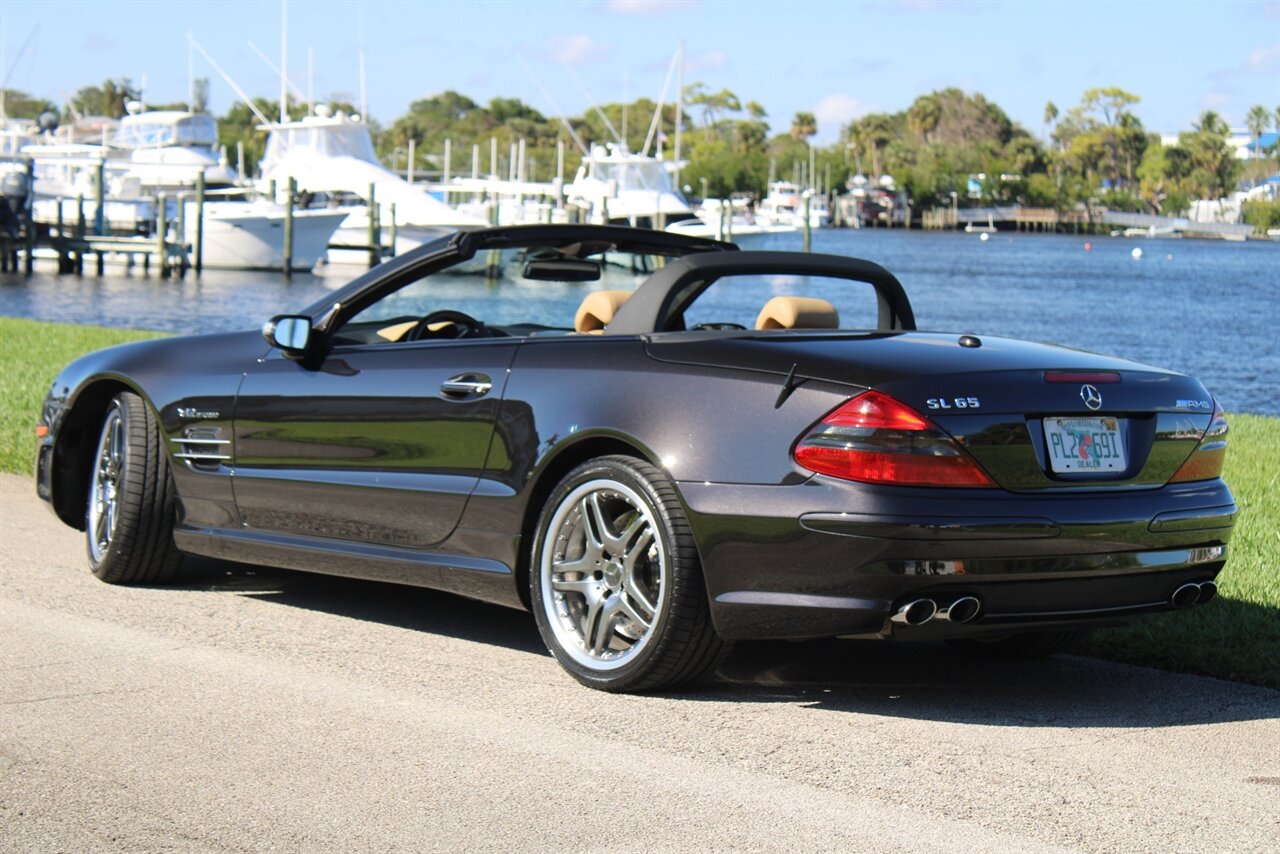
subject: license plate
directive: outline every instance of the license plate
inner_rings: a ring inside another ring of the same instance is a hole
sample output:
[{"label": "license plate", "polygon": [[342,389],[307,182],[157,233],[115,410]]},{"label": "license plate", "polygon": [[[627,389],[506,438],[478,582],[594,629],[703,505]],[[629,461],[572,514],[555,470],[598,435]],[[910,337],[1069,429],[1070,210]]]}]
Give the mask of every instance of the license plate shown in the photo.
[{"label": "license plate", "polygon": [[1119,419],[1112,417],[1071,417],[1067,418],[1045,418],[1043,423],[1051,470],[1056,473],[1122,472],[1127,466]]}]

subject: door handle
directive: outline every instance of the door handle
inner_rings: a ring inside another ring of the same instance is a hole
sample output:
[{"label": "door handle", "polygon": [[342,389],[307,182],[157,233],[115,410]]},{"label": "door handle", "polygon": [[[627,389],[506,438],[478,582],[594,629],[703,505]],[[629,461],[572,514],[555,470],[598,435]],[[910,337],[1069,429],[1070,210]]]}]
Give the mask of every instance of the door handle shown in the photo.
[{"label": "door handle", "polygon": [[469,374],[457,375],[443,382],[440,387],[441,393],[447,396],[457,398],[473,396],[482,396],[488,393],[492,388],[492,381],[488,376],[481,374]]}]

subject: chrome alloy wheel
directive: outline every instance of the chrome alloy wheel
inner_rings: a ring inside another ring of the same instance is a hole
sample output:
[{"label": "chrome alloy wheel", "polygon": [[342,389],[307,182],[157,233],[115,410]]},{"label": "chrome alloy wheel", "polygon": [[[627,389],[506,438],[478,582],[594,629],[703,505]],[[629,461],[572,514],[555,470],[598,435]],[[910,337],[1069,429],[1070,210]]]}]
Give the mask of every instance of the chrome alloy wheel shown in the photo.
[{"label": "chrome alloy wheel", "polygon": [[632,662],[651,641],[662,614],[663,593],[668,581],[669,565],[655,517],[647,502],[631,488],[613,479],[596,479],[576,487],[558,504],[546,532],[553,543],[542,551],[540,574],[542,602],[548,622],[562,650],[582,666],[596,670],[614,670]]},{"label": "chrome alloy wheel", "polygon": [[120,493],[123,487],[121,476],[124,463],[124,447],[125,441],[124,422],[119,404],[114,402],[104,421],[95,460],[88,511],[89,547],[91,558],[96,563],[101,562],[107,553],[116,531],[120,505]]}]

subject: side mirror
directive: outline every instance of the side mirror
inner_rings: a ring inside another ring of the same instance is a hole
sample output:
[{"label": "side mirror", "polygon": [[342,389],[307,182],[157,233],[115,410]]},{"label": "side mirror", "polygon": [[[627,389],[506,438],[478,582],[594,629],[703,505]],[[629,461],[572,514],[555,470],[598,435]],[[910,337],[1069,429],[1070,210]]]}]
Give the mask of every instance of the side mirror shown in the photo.
[{"label": "side mirror", "polygon": [[283,351],[285,355],[294,358],[300,357],[306,353],[311,342],[312,330],[310,317],[302,315],[281,315],[273,318],[263,326],[263,336],[269,344]]}]

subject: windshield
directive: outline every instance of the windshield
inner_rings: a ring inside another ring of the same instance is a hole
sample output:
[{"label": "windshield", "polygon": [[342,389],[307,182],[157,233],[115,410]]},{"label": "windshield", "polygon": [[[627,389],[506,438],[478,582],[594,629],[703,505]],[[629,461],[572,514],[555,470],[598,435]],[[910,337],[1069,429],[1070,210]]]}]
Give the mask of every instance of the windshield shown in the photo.
[{"label": "windshield", "polygon": [[269,162],[275,162],[295,150],[308,150],[327,157],[345,156],[371,163],[378,163],[367,127],[362,124],[350,122],[341,125],[335,124],[299,125],[273,129],[269,136],[265,158]]},{"label": "windshield", "polygon": [[178,118],[168,118],[150,119],[145,116],[125,118],[117,132],[116,145],[129,148],[140,148],[174,146],[214,146],[217,138],[217,127],[215,119],[210,116],[185,116]]}]

